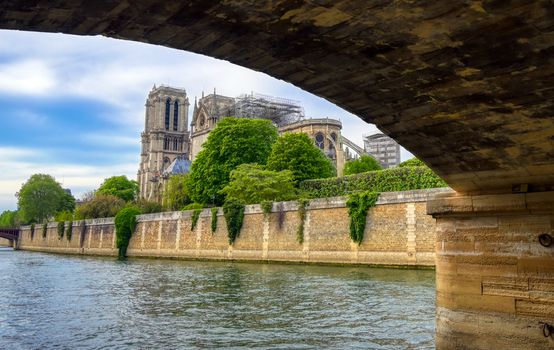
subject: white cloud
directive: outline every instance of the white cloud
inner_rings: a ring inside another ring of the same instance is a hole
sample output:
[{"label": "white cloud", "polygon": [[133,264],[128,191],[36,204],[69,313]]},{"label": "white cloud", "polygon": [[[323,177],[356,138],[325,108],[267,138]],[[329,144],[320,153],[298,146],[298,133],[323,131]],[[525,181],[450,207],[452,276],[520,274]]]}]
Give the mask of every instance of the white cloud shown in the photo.
[{"label": "white cloud", "polygon": [[56,84],[55,74],[49,66],[45,62],[38,60],[25,60],[23,61],[6,63],[0,66],[0,91],[11,94],[34,95],[45,95],[51,93]]}]

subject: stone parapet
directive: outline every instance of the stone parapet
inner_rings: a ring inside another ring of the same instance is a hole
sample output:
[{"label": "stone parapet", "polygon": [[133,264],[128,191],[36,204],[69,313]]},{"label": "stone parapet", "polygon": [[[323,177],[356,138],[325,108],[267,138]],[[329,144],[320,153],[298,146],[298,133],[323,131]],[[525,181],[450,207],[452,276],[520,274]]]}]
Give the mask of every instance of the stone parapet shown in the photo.
[{"label": "stone parapet", "polygon": [[[212,216],[211,209],[201,210],[196,226],[192,228],[192,211],[154,213],[137,216],[137,226],[126,253],[131,256],[165,257],[189,259],[245,260],[378,265],[415,266],[434,266],[435,220],[425,214],[425,201],[430,196],[450,190],[444,189],[383,193],[375,206],[368,211],[363,242],[359,245],[351,242],[349,235],[349,219],[345,196],[310,200],[307,208],[304,225],[304,238],[302,243],[298,242],[297,233],[300,223],[298,202],[294,201],[273,203],[272,213],[265,214],[260,205],[246,205],[243,229],[233,245],[229,245],[223,211],[220,207],[217,214],[217,229],[212,233],[211,224]],[[65,237],[60,239],[57,234],[57,223],[50,223],[45,238],[36,229],[31,238],[30,227],[23,227],[20,248],[30,250],[84,254],[116,255],[114,218],[105,218],[75,222],[71,241]]]}]

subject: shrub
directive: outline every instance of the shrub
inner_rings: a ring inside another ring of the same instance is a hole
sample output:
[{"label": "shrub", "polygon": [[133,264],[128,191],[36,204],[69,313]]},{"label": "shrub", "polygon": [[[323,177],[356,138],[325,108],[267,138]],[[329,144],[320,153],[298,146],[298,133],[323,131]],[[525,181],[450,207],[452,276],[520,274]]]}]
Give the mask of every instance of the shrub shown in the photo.
[{"label": "shrub", "polygon": [[156,202],[143,199],[136,201],[135,206],[139,209],[141,213],[145,214],[154,213],[158,213],[163,211],[163,209],[162,205]]},{"label": "shrub", "polygon": [[125,201],[118,197],[111,195],[107,195],[99,194],[88,202],[84,203],[77,207],[75,211],[75,219],[77,220],[98,218],[113,217],[121,210],[126,206]]},{"label": "shrub", "polygon": [[61,241],[62,237],[63,239],[65,227],[65,222],[63,221],[59,221],[61,222],[58,222],[57,227],[58,237]]},{"label": "shrub", "polygon": [[140,214],[140,210],[138,208],[131,206],[125,208],[120,210],[115,216],[116,238],[116,247],[119,249],[118,254],[120,259],[124,258],[126,255],[127,248],[131,237],[135,230],[137,222],[136,216]]},{"label": "shrub", "polygon": [[48,224],[49,223],[45,222],[42,227],[42,237],[45,238],[46,238],[47,234]]},{"label": "shrub", "polygon": [[33,240],[35,231],[35,224],[33,224],[35,223],[31,224],[30,231],[31,240]]},{"label": "shrub", "polygon": [[192,212],[191,219],[192,223],[191,224],[191,231],[193,231],[196,227],[199,217],[201,213],[202,209],[196,209]]},{"label": "shrub", "polygon": [[58,222],[65,221],[72,221],[74,217],[73,212],[65,210],[56,214],[55,218],[54,220]]},{"label": "shrub", "polygon": [[384,192],[395,191],[399,191],[443,187],[447,186],[446,182],[436,175],[432,170],[427,167],[402,167],[370,172],[336,178],[312,180],[308,180],[301,183],[300,188],[303,194],[311,198],[320,198],[338,196],[343,196],[349,193],[364,191]]},{"label": "shrub", "polygon": [[223,208],[224,216],[226,220],[229,240],[229,244],[233,244],[235,240],[238,236],[242,227],[244,215],[245,205],[241,202],[237,200],[229,200],[224,203]]},{"label": "shrub", "polygon": [[417,158],[414,157],[399,164],[398,167],[410,167],[421,166],[425,166],[427,165]]},{"label": "shrub", "polygon": [[348,208],[348,212],[350,219],[350,238],[359,245],[363,240],[367,214],[370,207],[374,207],[380,193],[367,191],[368,192],[357,193],[351,194],[346,204]]},{"label": "shrub", "polygon": [[298,243],[302,244],[304,241],[304,228],[306,213],[306,209],[309,204],[309,200],[305,199],[301,199],[299,200],[298,201],[298,209],[299,225],[297,231],[297,239]]},{"label": "shrub", "polygon": [[344,169],[344,175],[349,175],[361,173],[371,171],[377,170],[381,170],[383,168],[379,164],[376,159],[369,155],[362,155],[359,159],[353,160],[346,162]]},{"label": "shrub", "polygon": [[230,173],[230,182],[220,192],[225,194],[227,199],[235,199],[250,204],[258,203],[269,200],[274,201],[279,201],[290,200],[296,197],[296,191],[293,184],[292,172],[288,170],[276,171],[266,170],[263,166],[256,164],[242,164]]},{"label": "shrub", "polygon": [[212,208],[211,209],[211,232],[214,233],[217,229],[218,218],[218,214],[219,208],[215,207],[214,207]]},{"label": "shrub", "polygon": [[188,210],[202,209],[203,207],[203,205],[198,203],[191,203],[187,205],[182,209],[183,211]]}]

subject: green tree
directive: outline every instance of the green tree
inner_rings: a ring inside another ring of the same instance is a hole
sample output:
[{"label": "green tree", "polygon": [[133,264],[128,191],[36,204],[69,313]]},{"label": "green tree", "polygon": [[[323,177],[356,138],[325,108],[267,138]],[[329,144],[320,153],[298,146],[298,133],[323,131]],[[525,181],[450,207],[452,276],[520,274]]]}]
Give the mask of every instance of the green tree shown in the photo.
[{"label": "green tree", "polygon": [[16,195],[18,198],[18,205],[21,219],[23,223],[42,222],[53,216],[58,212],[66,209],[71,206],[67,203],[70,202],[68,195],[61,186],[52,176],[44,174],[33,174],[22,186],[20,190]]},{"label": "green tree", "polygon": [[111,195],[105,195],[99,194],[88,202],[82,204],[76,208],[75,213],[75,218],[76,220],[97,218],[112,217],[116,215],[119,211],[125,207],[125,201],[118,197]]},{"label": "green tree", "polygon": [[189,192],[188,187],[188,182],[189,174],[178,174],[176,175],[172,175],[167,182],[166,188],[163,192],[163,198],[162,200],[164,208],[168,210],[181,210],[183,207],[192,202]]},{"label": "green tree", "polygon": [[381,170],[382,168],[376,160],[372,156],[368,155],[363,155],[358,159],[346,162],[344,169],[344,175],[349,175],[361,173],[376,170]]},{"label": "green tree", "polygon": [[277,129],[269,120],[238,118],[227,117],[220,121],[210,133],[207,140],[191,166],[190,180],[188,189],[192,200],[199,203],[210,204],[222,204],[224,195],[219,192],[229,181],[230,172],[241,164],[248,163],[265,164],[271,148],[277,137]]},{"label": "green tree", "polygon": [[123,174],[122,176],[113,176],[109,178],[105,179],[97,191],[97,194],[112,195],[120,198],[127,202],[133,200],[137,197],[138,193],[138,184],[136,181],[127,179]]},{"label": "green tree", "polygon": [[293,178],[296,183],[304,180],[331,177],[335,175],[335,170],[333,165],[327,157],[314,144],[307,134],[303,133],[285,133],[278,138],[273,147],[270,155],[267,161],[267,169],[276,171],[289,170],[293,173]]},{"label": "green tree", "polygon": [[235,199],[240,201],[246,204],[259,203],[263,201],[277,201],[290,200],[295,198],[295,189],[293,185],[293,176],[291,171],[285,170],[278,172],[264,169],[263,166],[256,164],[242,164],[230,173],[230,182],[220,192],[226,195],[226,200]]},{"label": "green tree", "polygon": [[0,214],[0,227],[9,227],[7,228],[19,226],[18,211],[14,211],[6,210]]},{"label": "green tree", "polygon": [[398,167],[410,167],[421,166],[425,166],[427,165],[417,158],[414,157],[399,164]]}]

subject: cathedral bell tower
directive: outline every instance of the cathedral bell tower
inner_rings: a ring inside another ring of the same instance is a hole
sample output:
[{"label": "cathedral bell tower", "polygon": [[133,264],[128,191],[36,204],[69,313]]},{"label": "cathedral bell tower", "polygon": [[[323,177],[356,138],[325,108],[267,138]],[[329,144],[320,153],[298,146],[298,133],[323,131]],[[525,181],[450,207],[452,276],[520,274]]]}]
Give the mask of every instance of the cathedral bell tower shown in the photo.
[{"label": "cathedral bell tower", "polygon": [[139,198],[161,203],[161,196],[163,188],[163,173],[177,157],[189,159],[189,144],[188,115],[189,101],[185,90],[166,86],[155,87],[155,84],[148,96],[145,106],[145,124],[144,131],[141,135],[141,159],[138,174]]}]

